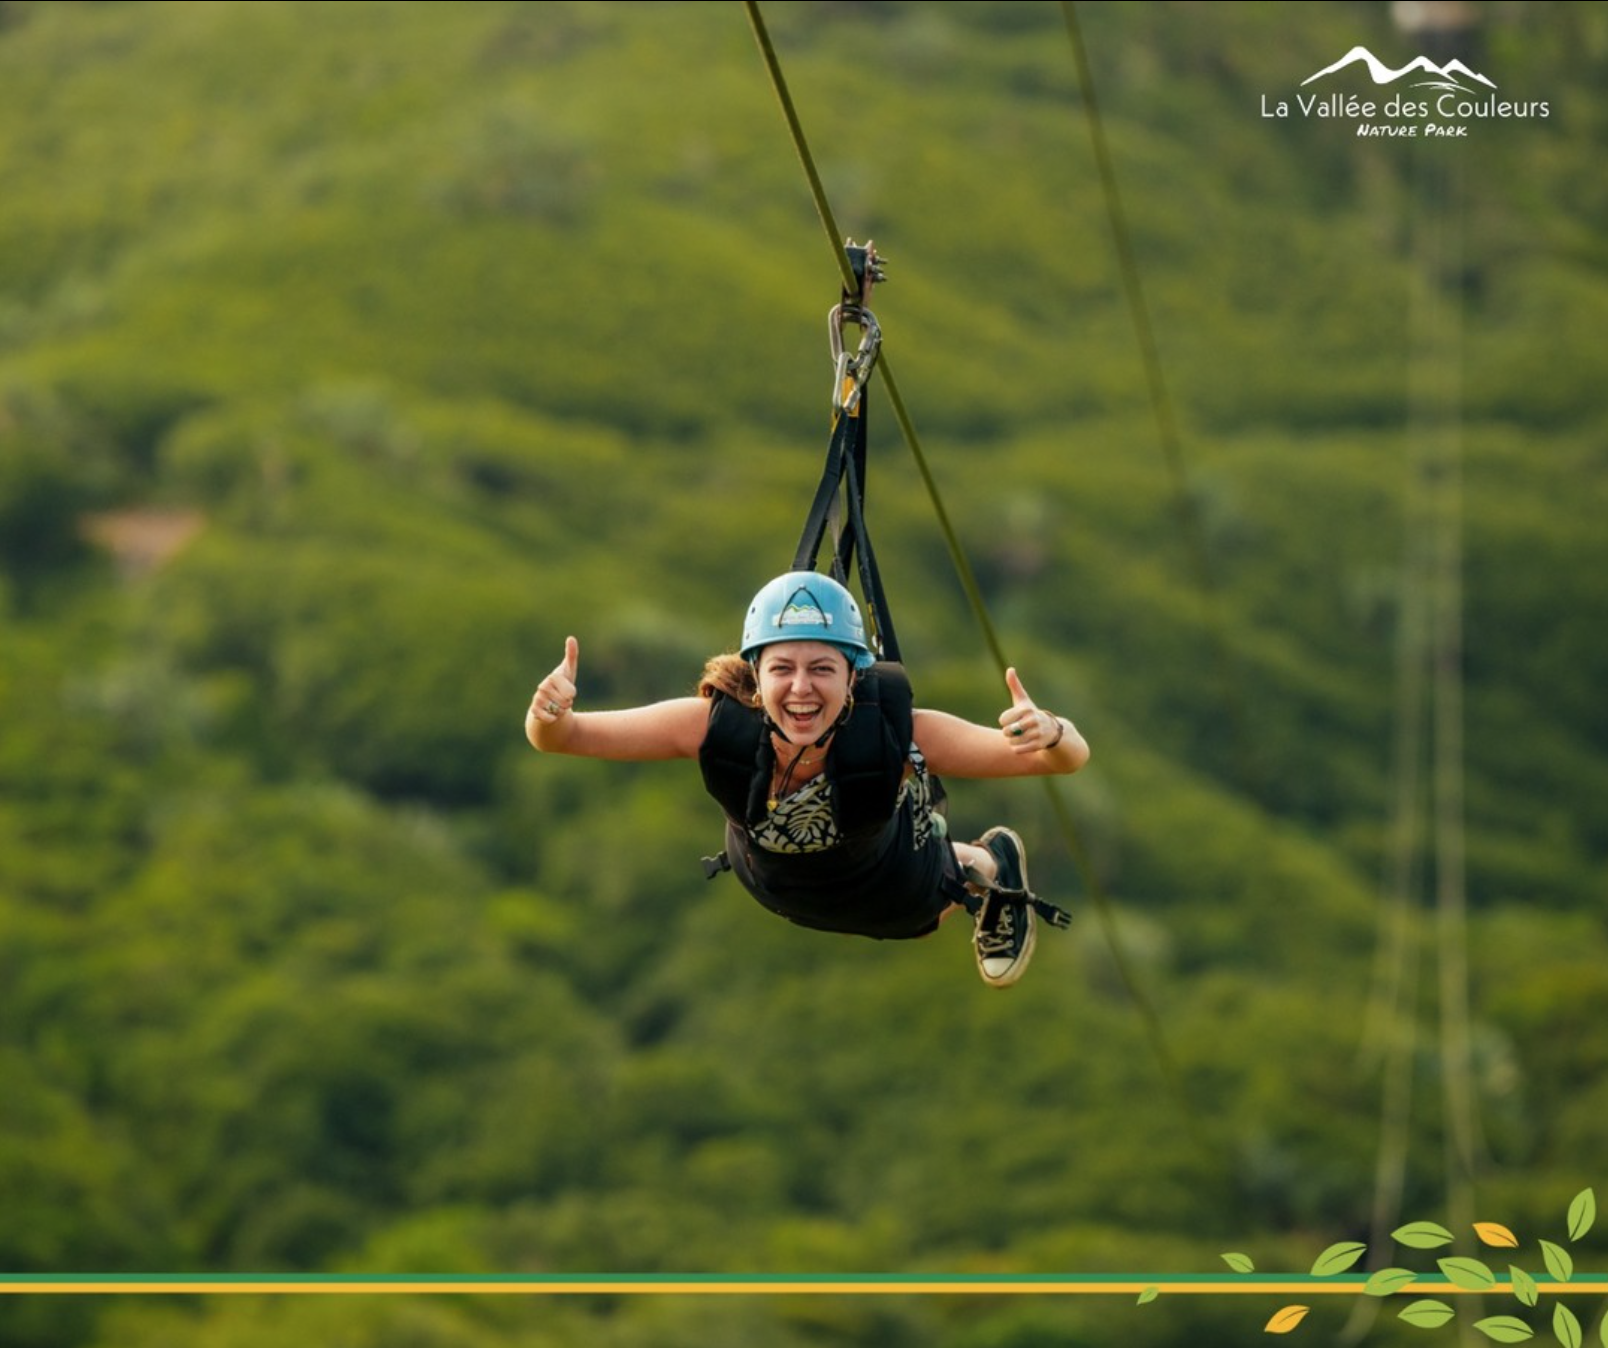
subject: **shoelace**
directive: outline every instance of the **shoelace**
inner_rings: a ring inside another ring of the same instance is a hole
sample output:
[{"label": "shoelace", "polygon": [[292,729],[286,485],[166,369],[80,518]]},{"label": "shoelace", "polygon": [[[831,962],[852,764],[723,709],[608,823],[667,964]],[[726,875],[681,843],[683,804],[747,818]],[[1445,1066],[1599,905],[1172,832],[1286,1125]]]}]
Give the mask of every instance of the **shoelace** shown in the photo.
[{"label": "shoelace", "polygon": [[986,930],[980,928],[976,937],[976,948],[984,956],[1012,953],[1016,943],[1014,916],[1014,905],[1007,901],[996,910],[994,924]]}]

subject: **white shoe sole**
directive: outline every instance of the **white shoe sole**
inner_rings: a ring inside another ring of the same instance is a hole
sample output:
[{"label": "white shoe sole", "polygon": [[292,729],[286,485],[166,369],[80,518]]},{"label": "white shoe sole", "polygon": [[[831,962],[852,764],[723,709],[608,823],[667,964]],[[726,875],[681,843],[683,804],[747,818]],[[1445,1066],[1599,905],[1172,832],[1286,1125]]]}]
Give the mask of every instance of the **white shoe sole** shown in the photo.
[{"label": "white shoe sole", "polygon": [[1008,987],[1018,981],[1026,971],[1036,945],[1036,925],[1031,910],[1023,908],[1028,924],[1028,932],[1021,951],[1014,961],[992,958],[979,960],[979,972],[984,982],[993,987]]}]

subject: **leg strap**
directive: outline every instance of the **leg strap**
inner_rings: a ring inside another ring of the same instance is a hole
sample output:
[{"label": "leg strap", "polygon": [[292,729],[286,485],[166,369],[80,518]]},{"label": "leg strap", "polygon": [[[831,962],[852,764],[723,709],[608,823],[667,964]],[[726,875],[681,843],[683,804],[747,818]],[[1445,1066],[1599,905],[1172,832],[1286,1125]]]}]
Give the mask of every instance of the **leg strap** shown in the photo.
[{"label": "leg strap", "polygon": [[[964,874],[969,882],[1009,902],[1030,907],[1052,927],[1063,930],[1070,928],[1072,921],[1071,914],[1026,890],[1004,888],[984,879],[968,866]],[[968,890],[971,897],[964,905],[975,916],[982,901],[981,897]]]}]

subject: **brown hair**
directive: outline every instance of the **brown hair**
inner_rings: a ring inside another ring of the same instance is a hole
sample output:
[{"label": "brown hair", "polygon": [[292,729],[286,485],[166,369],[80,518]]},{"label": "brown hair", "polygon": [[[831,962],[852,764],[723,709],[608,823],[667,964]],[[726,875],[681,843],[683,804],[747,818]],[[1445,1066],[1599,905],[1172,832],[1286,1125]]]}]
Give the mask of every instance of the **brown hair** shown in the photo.
[{"label": "brown hair", "polygon": [[758,686],[752,665],[736,654],[728,652],[712,656],[707,662],[698,685],[698,696],[709,699],[718,691],[749,706],[758,706]]}]

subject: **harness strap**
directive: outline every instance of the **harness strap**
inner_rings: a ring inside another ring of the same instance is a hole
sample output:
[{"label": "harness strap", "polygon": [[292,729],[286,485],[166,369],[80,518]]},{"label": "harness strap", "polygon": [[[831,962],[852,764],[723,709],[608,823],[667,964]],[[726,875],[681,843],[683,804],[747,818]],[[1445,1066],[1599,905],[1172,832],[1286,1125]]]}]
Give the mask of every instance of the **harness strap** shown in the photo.
[{"label": "harness strap", "polygon": [[[796,549],[792,570],[816,570],[821,547],[830,527],[837,537],[830,570],[835,579],[846,584],[851,564],[857,560],[859,580],[867,611],[868,632],[874,637],[881,660],[900,663],[899,645],[864,514],[867,450],[867,400],[863,393],[856,410],[837,414],[821,476]],[[837,528],[840,511],[847,514],[848,529]]]},{"label": "harness strap", "polygon": [[1051,926],[1058,929],[1069,929],[1072,923],[1071,915],[1066,911],[1030,893],[1024,900]]},{"label": "harness strap", "polygon": [[[869,638],[882,661],[901,663],[898,641],[864,515],[867,469],[868,379],[880,342],[880,329],[866,304],[873,284],[883,278],[880,260],[871,246],[850,245],[845,250],[861,289],[856,296],[844,291],[842,303],[833,310],[831,325],[837,362],[834,388],[832,429],[824,467],[795,552],[793,570],[816,570],[821,546],[829,530],[835,539],[830,574],[845,585],[852,565],[857,562]],[[850,365],[842,351],[841,325],[846,321],[858,322],[867,336],[853,366],[852,379],[845,381],[844,370]],[[845,396],[845,382],[852,386],[852,394]],[[841,526],[846,513],[847,529]]]},{"label": "harness strap", "polygon": [[[1014,905],[1031,908],[1052,927],[1059,929],[1068,929],[1072,924],[1072,918],[1070,913],[1026,890],[1006,888],[990,885],[989,892]],[[968,898],[963,904],[974,917],[981,906],[983,897],[968,890]]]}]

